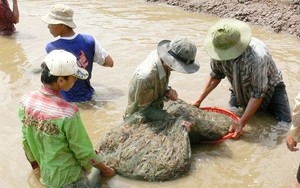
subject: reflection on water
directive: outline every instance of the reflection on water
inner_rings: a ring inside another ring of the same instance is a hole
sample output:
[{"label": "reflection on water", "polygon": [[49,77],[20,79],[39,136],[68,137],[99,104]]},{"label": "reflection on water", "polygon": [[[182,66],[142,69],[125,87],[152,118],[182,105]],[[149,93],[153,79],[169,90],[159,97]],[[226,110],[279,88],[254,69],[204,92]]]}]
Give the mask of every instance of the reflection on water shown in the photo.
[{"label": "reflection on water", "polygon": [[13,91],[16,87],[17,86],[13,84],[19,81],[24,71],[24,68],[28,62],[26,56],[20,43],[18,43],[14,37],[3,37],[0,41],[1,42],[0,51],[0,91],[2,91],[2,95],[0,97],[0,102],[1,100],[0,106],[3,107],[7,106],[11,100],[15,97]]},{"label": "reflection on water", "polygon": [[[92,101],[78,104],[83,121],[91,140],[94,144],[112,127],[120,124],[127,102],[128,83],[135,69],[156,46],[159,41],[165,39],[171,39],[178,35],[187,36],[197,44],[198,49],[197,56],[201,65],[200,71],[194,74],[188,75],[172,72],[170,79],[170,85],[177,90],[180,98],[191,103],[197,98],[205,82],[210,70],[209,59],[203,50],[202,45],[207,29],[217,21],[216,17],[185,12],[180,9],[163,5],[146,3],[140,0],[117,0],[87,1],[72,0],[65,2],[75,9],[75,21],[79,27],[74,31],[93,34],[115,60],[115,66],[109,70],[97,65],[94,66],[92,84],[96,91],[96,95]],[[289,125],[278,123],[268,114],[260,112],[248,123],[243,137],[238,140],[227,140],[220,144],[213,145],[205,144],[193,147],[191,171],[180,179],[164,182],[146,182],[132,180],[117,176],[111,179],[103,179],[104,183],[103,187],[119,188],[186,187],[190,188],[209,187],[228,187],[232,188],[249,187],[267,187],[282,188],[294,186],[296,172],[299,160],[299,153],[292,153],[287,150],[285,144],[285,137],[289,129]],[[2,178],[0,187],[42,187],[27,161],[21,146],[21,130],[17,113],[19,100],[24,93],[37,89],[40,84],[39,71],[40,65],[45,55],[45,44],[54,39],[50,34],[45,24],[39,18],[48,12],[52,4],[61,1],[20,0],[19,4],[21,16],[16,36],[7,38],[0,37],[0,88],[1,92],[0,143],[1,166],[0,173]],[[294,98],[299,91],[300,79],[300,42],[286,34],[273,34],[270,30],[253,26],[253,35],[261,39],[269,46],[273,56],[282,72],[286,84],[291,106],[294,106]],[[203,102],[203,106],[217,106],[229,109],[227,102],[229,98],[229,84],[225,79],[216,90]],[[241,114],[240,109],[235,109],[236,114]]]}]

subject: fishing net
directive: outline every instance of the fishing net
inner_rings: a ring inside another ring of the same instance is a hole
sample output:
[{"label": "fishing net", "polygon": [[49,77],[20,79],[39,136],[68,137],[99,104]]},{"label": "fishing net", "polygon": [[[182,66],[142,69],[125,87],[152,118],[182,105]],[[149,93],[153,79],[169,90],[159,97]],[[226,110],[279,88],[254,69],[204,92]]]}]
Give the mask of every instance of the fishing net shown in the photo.
[{"label": "fishing net", "polygon": [[167,105],[166,109],[168,113],[176,117],[184,116],[188,116],[193,125],[191,131],[189,132],[189,136],[191,144],[197,144],[208,141],[216,141],[222,139],[223,136],[228,134],[229,127],[236,121],[232,117],[225,113],[221,113],[221,111],[215,110],[202,110],[190,104],[188,104],[181,100],[176,101],[178,102],[171,102]]},{"label": "fishing net", "polygon": [[[155,107],[155,105],[134,114],[120,125],[113,128],[99,141],[97,149],[102,150],[103,161],[115,169],[119,175],[127,177],[131,179],[135,179],[151,181],[164,181],[177,178],[187,173],[190,167],[191,155],[191,141],[194,143],[201,143],[201,141],[221,139],[228,131],[228,129],[233,120],[229,117],[225,115],[200,109],[186,103],[184,101],[178,100],[179,101],[165,103],[165,109],[163,110]],[[192,130],[188,133],[183,125],[183,121],[190,121],[193,125]]]},{"label": "fishing net", "polygon": [[[169,122],[154,122],[146,124],[134,124],[122,126],[111,130],[107,133],[100,145],[100,149],[103,153],[103,159],[107,164],[116,169],[117,173],[128,178],[152,181],[162,181],[175,178],[188,172],[191,154],[188,135],[184,128],[180,124],[181,119],[177,120],[173,120]],[[157,132],[155,128],[155,123],[159,123],[165,127],[162,131]]]}]

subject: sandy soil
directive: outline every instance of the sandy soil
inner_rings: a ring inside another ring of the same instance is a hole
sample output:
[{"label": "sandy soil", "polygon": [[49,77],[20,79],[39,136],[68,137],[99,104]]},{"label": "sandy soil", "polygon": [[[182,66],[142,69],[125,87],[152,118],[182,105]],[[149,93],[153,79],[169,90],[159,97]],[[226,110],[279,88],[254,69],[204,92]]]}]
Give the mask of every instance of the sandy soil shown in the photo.
[{"label": "sandy soil", "polygon": [[167,4],[181,7],[186,10],[189,11],[202,13],[216,15],[223,18],[234,18],[257,25],[270,28],[276,33],[281,32],[285,32],[296,37],[296,38],[300,39],[300,0],[234,0],[145,0],[151,2],[167,3]]}]

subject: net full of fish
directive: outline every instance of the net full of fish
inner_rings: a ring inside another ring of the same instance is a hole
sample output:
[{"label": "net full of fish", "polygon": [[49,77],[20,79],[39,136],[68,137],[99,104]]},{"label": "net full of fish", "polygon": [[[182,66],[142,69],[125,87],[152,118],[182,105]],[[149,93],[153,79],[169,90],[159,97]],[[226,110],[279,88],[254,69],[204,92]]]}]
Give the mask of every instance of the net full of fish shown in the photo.
[{"label": "net full of fish", "polygon": [[216,141],[221,139],[224,135],[228,134],[228,130],[230,126],[235,122],[231,117],[224,114],[210,111],[202,110],[196,107],[186,103],[181,100],[176,101],[178,102],[170,102],[167,106],[167,112],[174,115],[176,117],[184,116],[188,116],[193,124],[191,131],[189,132],[189,136],[191,144],[198,144],[204,141]]},{"label": "net full of fish", "polygon": [[[132,121],[127,121],[111,129],[98,143],[96,149],[102,150],[103,161],[116,170],[119,175],[132,179],[151,181],[164,181],[178,178],[184,175],[189,171],[191,162],[191,144],[198,144],[202,141],[221,139],[224,135],[228,133],[228,128],[234,122],[231,118],[225,115],[213,112],[205,111],[188,104],[181,100],[175,102],[171,102],[165,103],[165,115],[168,115],[168,121],[161,120],[157,121],[145,122],[144,120],[148,112],[155,115],[155,109],[149,110],[143,114],[139,113],[133,115]],[[188,121],[192,123],[192,130],[188,133],[185,127],[181,126],[183,121]]]}]

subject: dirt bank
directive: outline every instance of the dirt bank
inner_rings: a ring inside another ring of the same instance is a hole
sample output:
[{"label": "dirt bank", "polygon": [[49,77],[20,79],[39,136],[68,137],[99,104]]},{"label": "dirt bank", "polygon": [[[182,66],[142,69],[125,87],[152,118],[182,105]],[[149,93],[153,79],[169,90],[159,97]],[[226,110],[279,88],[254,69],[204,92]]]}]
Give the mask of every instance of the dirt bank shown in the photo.
[{"label": "dirt bank", "polygon": [[203,13],[207,14],[216,15],[223,18],[234,18],[257,25],[270,28],[276,33],[281,32],[285,32],[291,34],[300,40],[300,0],[271,0],[267,1],[259,0],[145,0],[151,2],[155,2],[166,3],[170,5],[182,7],[184,9],[189,11]]}]

